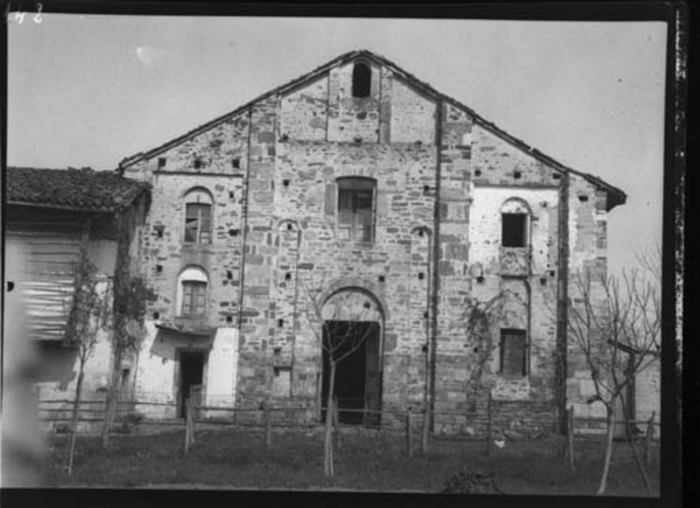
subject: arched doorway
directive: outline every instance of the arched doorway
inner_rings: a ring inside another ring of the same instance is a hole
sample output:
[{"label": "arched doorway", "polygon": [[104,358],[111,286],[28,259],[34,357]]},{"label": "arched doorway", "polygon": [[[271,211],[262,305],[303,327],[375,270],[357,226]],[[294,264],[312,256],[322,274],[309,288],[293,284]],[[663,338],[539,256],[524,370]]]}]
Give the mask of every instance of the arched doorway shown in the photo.
[{"label": "arched doorway", "polygon": [[[331,358],[336,362],[333,394],[338,400],[340,423],[378,425],[380,421],[382,382],[382,339],[383,315],[381,307],[376,298],[368,291],[358,288],[348,288],[333,293],[326,301],[322,308],[323,326],[323,368],[322,391],[323,402],[325,406],[330,388]],[[321,416],[325,418],[325,410]]]}]

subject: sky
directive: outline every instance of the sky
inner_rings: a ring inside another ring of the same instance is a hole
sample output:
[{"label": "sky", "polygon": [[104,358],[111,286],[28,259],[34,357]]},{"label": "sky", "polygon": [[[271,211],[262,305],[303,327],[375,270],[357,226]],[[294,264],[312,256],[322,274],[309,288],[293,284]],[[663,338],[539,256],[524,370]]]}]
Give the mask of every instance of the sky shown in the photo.
[{"label": "sky", "polygon": [[114,169],[123,158],[153,148],[239,106],[351,50],[366,49],[383,56],[445,94],[465,104],[506,131],[570,167],[599,177],[628,193],[627,204],[613,209],[608,218],[608,257],[611,274],[635,265],[635,254],[661,242],[666,28],[663,22],[540,22],[530,21],[326,18],[114,16],[42,13],[39,24],[28,14],[21,23],[11,18],[8,27],[8,165],[63,168],[69,166]]}]

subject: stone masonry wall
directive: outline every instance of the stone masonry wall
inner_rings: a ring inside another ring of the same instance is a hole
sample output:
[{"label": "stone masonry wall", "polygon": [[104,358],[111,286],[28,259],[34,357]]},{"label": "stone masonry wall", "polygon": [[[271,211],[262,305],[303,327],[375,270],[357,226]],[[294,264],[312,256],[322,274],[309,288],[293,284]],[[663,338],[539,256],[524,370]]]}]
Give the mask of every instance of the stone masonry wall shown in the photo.
[{"label": "stone masonry wall", "polygon": [[[175,349],[180,348],[205,348],[208,352],[204,391],[208,403],[214,405],[231,405],[234,398],[236,366],[232,364],[235,354],[240,300],[243,212],[245,197],[245,179],[248,165],[247,148],[248,124],[247,115],[242,114],[138,162],[126,169],[124,176],[148,180],[153,185],[150,210],[140,236],[141,271],[159,296],[150,306],[146,316],[147,334],[139,358],[137,389],[140,399],[174,403],[178,391]],[[194,188],[205,189],[213,198],[211,244],[184,243],[185,193]],[[206,317],[199,319],[182,317],[177,306],[178,276],[186,267],[199,266],[208,276]],[[155,324],[216,329],[212,340],[182,340],[174,335],[159,332]]]},{"label": "stone masonry wall", "polygon": [[352,96],[352,80],[353,64],[338,65],[329,71],[329,83],[328,128],[326,140],[330,142],[352,142],[375,143],[379,141],[380,123],[381,89],[381,74],[380,67],[374,63],[366,62],[370,65],[371,73],[370,93],[368,97],[358,98]]},{"label": "stone masonry wall", "polygon": [[[420,399],[423,380],[420,370],[423,366],[422,347],[425,342],[425,334],[410,327],[411,322],[423,323],[427,304],[428,269],[420,263],[427,263],[427,232],[421,238],[414,230],[431,225],[432,197],[424,195],[423,190],[434,163],[434,155],[424,147],[399,147],[388,145],[319,144],[290,141],[278,145],[277,173],[275,202],[277,222],[287,218],[299,218],[301,231],[296,274],[291,274],[291,281],[298,281],[296,293],[287,293],[285,300],[277,302],[277,306],[292,306],[291,298],[296,298],[297,311],[303,314],[309,290],[326,292],[328,287],[359,287],[367,290],[384,303],[383,349],[384,353],[384,404],[403,404],[406,387],[411,386],[412,399]],[[336,236],[336,179],[343,176],[363,176],[377,180],[375,237],[373,242],[337,241]],[[301,328],[297,333],[297,340],[307,345],[294,351],[295,370],[301,367],[307,381],[316,380],[319,373],[319,349],[313,333]],[[294,392],[299,395],[313,396],[316,390],[310,383]],[[279,181],[289,175],[293,175],[286,187]],[[404,368],[405,361],[410,361],[413,366]],[[410,293],[411,287],[419,291],[415,294]],[[411,257],[412,246],[416,258]]]},{"label": "stone masonry wall", "polygon": [[[558,256],[558,173],[479,124],[458,120],[469,116],[449,106],[445,118],[444,135],[466,162],[459,169],[464,175],[462,182],[446,171],[454,170],[456,157],[442,148],[441,239],[453,240],[453,246],[446,245],[441,249],[440,270],[440,310],[436,397],[436,411],[464,413],[463,417],[455,416],[436,417],[436,432],[456,432],[469,422],[485,418],[487,396],[490,390],[495,404],[500,404],[500,418],[507,420],[509,413],[516,422],[520,413],[511,411],[518,401],[531,409],[530,418],[539,418],[540,423],[553,421],[554,362],[553,355],[556,338],[555,314]],[[500,294],[520,295],[509,304],[511,317],[493,327],[492,351],[486,363],[481,391],[470,396],[476,400],[469,401],[466,387],[478,347],[473,338],[466,336],[466,307],[469,296],[486,302]],[[518,379],[504,379],[498,371],[500,327],[526,328],[529,342],[528,375]],[[530,208],[529,247],[521,252],[500,247],[501,231],[501,205],[510,198],[521,199]],[[459,207],[464,207],[464,218],[453,227],[451,221]],[[514,269],[505,261],[512,255],[524,268]],[[452,253],[464,249],[461,258]]]},{"label": "stone masonry wall", "polygon": [[[438,305],[437,326],[435,393],[435,412],[455,412],[466,415],[467,401],[466,391],[467,371],[470,351],[466,349],[465,332],[465,303],[471,292],[471,285],[467,273],[469,262],[469,223],[471,215],[471,201],[470,186],[472,163],[471,133],[474,126],[472,119],[467,113],[447,103],[442,110],[440,158],[439,256],[437,260],[439,277],[437,292]],[[435,429],[438,433],[455,431],[455,420],[464,421],[462,417],[439,415],[435,416]]]},{"label": "stone masonry wall", "polygon": [[[607,228],[606,195],[584,179],[572,176],[570,185],[569,206],[569,247],[570,253],[568,290],[571,306],[580,306],[582,302],[578,280],[584,273],[588,273],[591,279],[590,293],[593,306],[602,309],[606,298],[601,280],[607,276]],[[584,354],[574,339],[570,337],[567,354],[568,363],[567,380],[567,405],[573,405],[575,415],[585,417],[605,417],[605,408],[601,402],[589,402],[595,393],[594,383]],[[605,339],[594,329],[592,343],[601,343]]]},{"label": "stone masonry wall", "polygon": [[[383,307],[383,407],[403,406],[406,399],[420,403],[424,394],[426,332],[430,253],[429,242],[434,206],[434,193],[424,191],[424,186],[434,187],[435,152],[424,124],[416,123],[414,136],[406,123],[400,136],[411,136],[412,143],[378,144],[380,125],[383,139],[394,136],[387,126],[392,125],[391,75],[373,64],[370,98],[351,97],[352,64],[333,68],[328,75],[328,107],[322,105],[325,77],[280,96],[277,122],[274,174],[260,175],[254,183],[252,170],[249,188],[272,189],[271,205],[251,199],[248,204],[249,234],[254,216],[271,220],[272,237],[246,236],[245,288],[260,287],[256,306],[244,307],[244,314],[268,310],[255,329],[243,319],[239,394],[253,405],[271,393],[280,368],[291,368],[291,397],[300,402],[315,402],[320,374],[319,328],[309,321],[309,292],[330,294],[328,288],[360,287],[374,295]],[[376,180],[374,242],[337,241],[336,237],[337,177],[360,176]],[[251,341],[264,336],[266,330],[274,344],[273,351],[253,357]],[[427,101],[404,85],[402,101]],[[411,119],[432,107],[417,104]],[[329,111],[323,140],[321,136],[324,111]],[[250,256],[263,267],[260,271],[251,269]],[[253,133],[258,128],[253,112]],[[251,154],[256,140],[251,136]],[[262,248],[266,254],[257,256]]]},{"label": "stone masonry wall", "polygon": [[275,170],[278,97],[271,97],[252,106],[250,113],[250,125],[249,168],[247,184],[246,219],[244,234],[243,294],[240,324],[241,328],[239,380],[237,386],[239,399],[244,404],[266,398],[271,389],[273,370],[271,366],[272,349],[270,343],[275,334],[276,318],[276,303],[270,298],[272,278],[277,252],[274,236],[276,231],[274,220],[274,178]]},{"label": "stone masonry wall", "polygon": [[[371,69],[370,97],[352,97],[353,62],[340,63],[310,81],[255,102],[248,110],[127,169],[125,175],[154,181],[154,197],[143,246],[150,280],[157,285],[161,297],[151,310],[167,318],[173,313],[176,275],[189,263],[201,264],[209,273],[211,288],[209,326],[240,328],[235,404],[249,407],[271,398],[276,406],[286,406],[292,419],[314,418],[321,377],[320,325],[312,314],[337,292],[352,288],[371,294],[381,312],[382,407],[387,410],[422,409],[426,390],[426,346],[431,337],[433,268],[438,270],[435,410],[455,413],[435,417],[436,432],[460,432],[483,427],[490,392],[496,430],[531,434],[549,429],[554,417],[554,348],[555,344],[561,173],[472,118],[468,112],[447,100],[439,102],[377,62],[367,61]],[[515,321],[504,323],[527,329],[529,345],[528,372],[523,379],[503,379],[498,372],[498,349],[489,358],[482,389],[468,401],[467,384],[477,345],[465,332],[465,309],[470,297],[488,299],[506,289],[519,297],[508,304]],[[605,271],[605,194],[572,174],[569,204],[570,274],[583,266]],[[339,177],[362,177],[375,180],[373,241],[340,241],[336,235]],[[181,243],[182,194],[193,185],[209,188],[217,205],[214,244],[207,246],[186,246]],[[518,198],[530,211],[528,249],[501,248],[500,208],[508,198]],[[569,389],[576,396],[573,378],[583,376],[574,357]],[[439,195],[439,225],[435,225],[435,196]],[[438,259],[433,259],[433,242],[438,242]],[[153,229],[164,225],[162,239]]]}]

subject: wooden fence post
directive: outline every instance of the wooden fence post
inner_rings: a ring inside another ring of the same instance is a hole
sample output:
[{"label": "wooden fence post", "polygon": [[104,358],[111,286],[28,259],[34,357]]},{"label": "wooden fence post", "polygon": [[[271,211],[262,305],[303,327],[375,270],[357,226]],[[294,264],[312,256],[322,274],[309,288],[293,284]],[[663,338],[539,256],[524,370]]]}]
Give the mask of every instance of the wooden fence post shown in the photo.
[{"label": "wooden fence post", "polygon": [[489,390],[487,405],[487,445],[486,450],[487,456],[491,456],[492,426],[492,396]]},{"label": "wooden fence post", "polygon": [[[332,435],[329,438],[327,443],[328,449],[328,476],[334,476],[334,445]],[[331,434],[333,429],[333,423],[335,411],[335,398],[333,398],[329,401],[330,407],[326,409],[327,413],[326,418],[330,418],[331,428]],[[330,411],[330,414],[327,412]]]},{"label": "wooden fence post", "polygon": [[428,449],[429,425],[429,409],[427,406],[424,410],[423,426],[422,430],[421,451],[424,456],[427,453]]},{"label": "wooden fence post", "polygon": [[190,446],[190,400],[188,397],[185,401],[185,443],[184,447],[185,453],[186,455],[188,451]]},{"label": "wooden fence post", "polygon": [[644,462],[648,467],[651,461],[650,456],[650,448],[654,433],[654,426],[655,412],[653,411],[651,416],[647,423],[647,427],[646,432],[644,444]]},{"label": "wooden fence post", "polygon": [[412,434],[412,430],[411,411],[410,406],[406,412],[406,418],[405,422],[406,426],[406,439],[407,455],[409,459],[412,458],[413,453]]},{"label": "wooden fence post", "polygon": [[196,417],[195,401],[190,398],[190,411],[188,412],[190,420],[190,444],[194,444],[196,442],[195,437],[195,415]]},{"label": "wooden fence post", "polygon": [[567,428],[568,448],[569,462],[571,467],[575,470],[574,455],[574,408],[572,404],[567,411]]},{"label": "wooden fence post", "polygon": [[[567,452],[568,439],[567,435],[569,430],[562,430],[561,426],[559,425],[560,421],[560,412],[559,407],[555,407],[554,431],[557,438],[557,448],[556,452],[558,458],[562,459],[566,458]],[[567,429],[568,429],[568,422],[567,424]]]},{"label": "wooden fence post", "polygon": [[272,435],[271,434],[272,427],[271,423],[271,419],[269,403],[266,401],[264,401],[263,404],[265,424],[265,445],[267,449],[271,448]]}]

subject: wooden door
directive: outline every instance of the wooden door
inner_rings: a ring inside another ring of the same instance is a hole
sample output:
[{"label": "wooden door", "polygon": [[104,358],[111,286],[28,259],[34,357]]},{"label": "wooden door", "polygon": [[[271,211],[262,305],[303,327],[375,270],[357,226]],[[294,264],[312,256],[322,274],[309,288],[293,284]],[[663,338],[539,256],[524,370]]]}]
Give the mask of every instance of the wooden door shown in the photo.
[{"label": "wooden door", "polygon": [[[193,395],[201,398],[201,391],[203,383],[204,357],[204,352],[200,351],[180,351],[179,355],[180,371],[179,389],[180,395],[180,403],[179,417],[185,417],[185,403],[186,399]],[[191,401],[195,407],[201,404],[198,399]]]},{"label": "wooden door", "polygon": [[381,358],[379,334],[379,325],[372,322],[370,331],[365,343],[365,409],[371,412],[365,413],[364,423],[367,425],[379,425],[380,421],[380,415],[371,411],[377,411],[381,410]]}]

